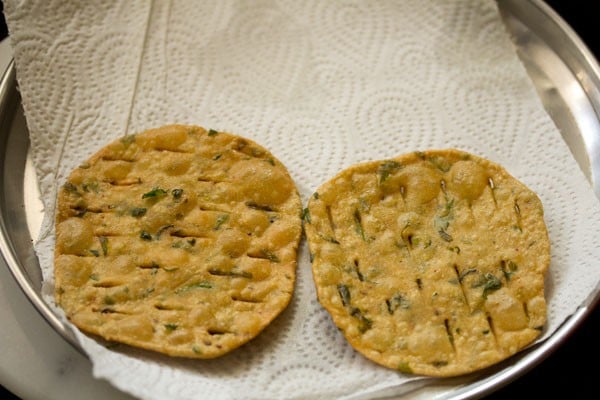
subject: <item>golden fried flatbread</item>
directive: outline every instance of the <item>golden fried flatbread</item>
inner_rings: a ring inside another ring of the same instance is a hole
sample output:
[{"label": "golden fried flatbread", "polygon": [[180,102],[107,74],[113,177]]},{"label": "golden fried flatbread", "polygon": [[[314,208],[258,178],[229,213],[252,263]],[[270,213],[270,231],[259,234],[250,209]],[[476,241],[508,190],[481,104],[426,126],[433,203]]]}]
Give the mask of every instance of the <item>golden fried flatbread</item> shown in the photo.
[{"label": "golden fried flatbread", "polygon": [[435,376],[451,376],[467,373],[492,365],[518,352],[538,337],[546,321],[546,304],[544,296],[544,276],[550,261],[550,246],[541,203],[537,196],[500,166],[482,158],[457,150],[440,150],[406,154],[390,160],[370,162],[352,166],[321,186],[311,198],[304,212],[305,230],[313,260],[312,268],[319,300],[355,349],[377,363],[403,372]]},{"label": "golden fried flatbread", "polygon": [[210,358],[222,355],[255,337],[288,305],[294,289],[297,249],[301,233],[301,205],[296,187],[285,167],[269,151],[248,139],[199,127],[173,125],[125,137],[106,146],[73,171],[59,193],[56,221],[55,274],[55,298],[70,320],[82,330],[115,341],[175,356],[198,358]]}]

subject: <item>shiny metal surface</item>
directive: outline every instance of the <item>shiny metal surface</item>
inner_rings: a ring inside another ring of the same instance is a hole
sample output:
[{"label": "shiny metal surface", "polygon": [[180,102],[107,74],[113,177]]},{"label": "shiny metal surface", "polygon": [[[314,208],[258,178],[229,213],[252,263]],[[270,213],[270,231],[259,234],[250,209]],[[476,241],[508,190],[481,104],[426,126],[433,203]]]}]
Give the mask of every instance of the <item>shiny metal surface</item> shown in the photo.
[{"label": "shiny metal surface", "polygon": [[585,174],[593,185],[596,195],[600,197],[600,68],[596,59],[570,27],[543,1],[497,0],[504,20],[516,46],[517,52],[534,84],[543,103]]},{"label": "shiny metal surface", "polygon": [[[38,261],[32,246],[32,230],[38,229],[42,211],[37,190],[32,193],[31,188],[37,188],[37,182],[28,162],[29,141],[27,127],[16,83],[16,76],[13,63],[10,63],[0,82],[0,149],[0,164],[2,171],[0,178],[0,250],[15,279],[33,305],[56,331],[77,348],[79,347],[71,331],[52,311],[41,297],[42,276]],[[35,221],[38,227],[32,226],[31,221]]]},{"label": "shiny metal surface", "polygon": [[[533,82],[544,106],[560,131],[582,170],[592,185],[596,194],[600,199],[600,68],[595,59],[568,25],[541,0],[497,0],[503,18],[515,44],[516,50]],[[79,348],[70,329],[57,317],[41,297],[41,274],[38,262],[32,247],[32,238],[37,236],[43,215],[35,177],[28,155],[28,132],[20,101],[14,68],[11,64],[0,82],[0,165],[2,169],[0,176],[0,250],[15,279],[34,306],[55,330],[74,346]],[[517,378],[540,362],[562,343],[600,300],[600,287],[597,286],[584,303],[550,338],[513,358],[481,373],[460,378],[437,381],[411,393],[411,398],[444,398],[463,399],[480,397]]]}]

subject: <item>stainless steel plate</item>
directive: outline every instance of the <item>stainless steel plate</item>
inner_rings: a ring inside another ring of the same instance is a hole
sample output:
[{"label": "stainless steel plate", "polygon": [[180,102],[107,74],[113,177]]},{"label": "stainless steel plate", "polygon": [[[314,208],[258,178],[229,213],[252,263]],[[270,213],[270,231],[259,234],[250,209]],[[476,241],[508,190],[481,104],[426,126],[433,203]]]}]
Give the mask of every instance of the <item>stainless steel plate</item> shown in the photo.
[{"label": "stainless steel plate", "polygon": [[[600,69],[595,59],[568,25],[541,0],[497,0],[503,18],[516,46],[517,52],[533,82],[546,109],[560,131],[582,170],[592,185],[596,194],[600,199]],[[28,132],[17,87],[15,71],[11,63],[0,82],[0,164],[2,171],[0,178],[0,250],[15,279],[34,306],[55,330],[74,346],[79,348],[70,329],[59,319],[41,298],[42,277],[38,261],[32,247],[32,238],[37,236],[43,215],[35,175],[28,156],[29,146]],[[511,381],[536,365],[557,348],[585,317],[600,299],[600,291],[597,287],[575,313],[548,339],[513,358],[479,374],[455,379],[441,380],[411,393],[418,398],[445,398],[462,399],[482,396]]]}]

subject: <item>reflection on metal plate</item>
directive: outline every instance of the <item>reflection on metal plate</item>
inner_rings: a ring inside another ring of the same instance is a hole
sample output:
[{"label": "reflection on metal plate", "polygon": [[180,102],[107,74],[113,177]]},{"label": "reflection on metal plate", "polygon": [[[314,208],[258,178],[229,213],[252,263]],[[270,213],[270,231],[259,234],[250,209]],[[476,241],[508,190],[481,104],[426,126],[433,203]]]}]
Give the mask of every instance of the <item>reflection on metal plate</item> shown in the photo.
[{"label": "reflection on metal plate", "polygon": [[593,56],[567,24],[551,9],[541,1],[498,0],[502,15],[515,44],[517,52],[536,88],[543,104],[559,130],[581,168],[594,187],[596,195],[600,198],[600,68]]},{"label": "reflection on metal plate", "polygon": [[36,177],[32,159],[28,153],[25,166],[24,175],[24,186],[23,190],[24,198],[28,200],[25,203],[25,207],[27,218],[27,225],[32,239],[34,240],[39,237],[40,232],[43,219],[43,212],[44,210]]}]

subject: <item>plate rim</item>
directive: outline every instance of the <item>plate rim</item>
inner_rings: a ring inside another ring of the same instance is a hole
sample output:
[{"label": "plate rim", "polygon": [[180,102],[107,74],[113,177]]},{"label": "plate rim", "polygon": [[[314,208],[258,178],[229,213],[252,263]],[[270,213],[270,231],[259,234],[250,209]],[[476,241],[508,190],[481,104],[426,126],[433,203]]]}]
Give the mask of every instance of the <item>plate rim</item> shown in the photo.
[{"label": "plate rim", "polygon": [[[600,302],[600,281],[586,299],[548,338],[526,350],[524,354],[514,365],[458,387],[448,393],[454,399],[465,399],[484,396],[515,380],[540,363],[546,358],[561,344],[567,339],[571,332],[579,326]],[[71,328],[61,320],[33,287],[30,279],[24,272],[9,238],[11,236],[7,229],[3,214],[5,210],[1,210],[0,215],[0,254],[6,263],[11,274],[36,310],[48,323],[57,332],[68,342],[85,356],[87,355],[78,342]],[[541,0],[531,0],[530,3],[554,22],[565,34],[579,52],[590,69],[598,82],[600,82],[600,68],[594,56],[575,32],[552,8]],[[6,97],[17,86],[14,61],[11,61],[0,81],[0,115],[4,114],[6,106]],[[496,0],[497,3],[515,3],[511,0]],[[600,109],[596,103],[595,111],[600,120]],[[600,83],[593,87],[600,92]],[[3,133],[3,138],[9,136]]]}]

